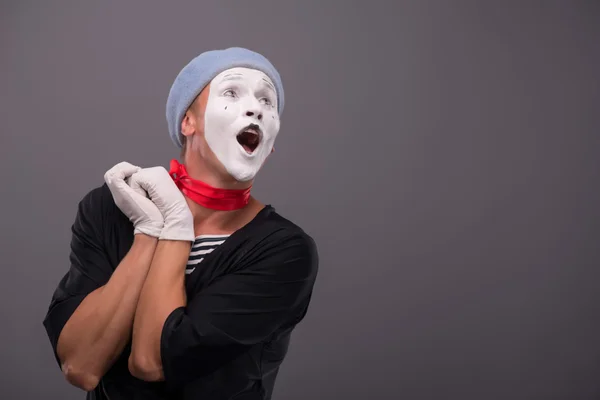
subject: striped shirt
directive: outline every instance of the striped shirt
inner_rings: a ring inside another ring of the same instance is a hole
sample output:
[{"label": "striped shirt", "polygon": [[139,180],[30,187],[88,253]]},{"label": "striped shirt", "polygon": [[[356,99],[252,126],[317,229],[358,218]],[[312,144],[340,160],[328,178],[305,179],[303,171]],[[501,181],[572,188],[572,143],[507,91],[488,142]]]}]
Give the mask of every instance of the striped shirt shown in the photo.
[{"label": "striped shirt", "polygon": [[191,274],[195,269],[203,260],[205,256],[213,251],[227,239],[231,235],[200,235],[195,238],[186,267],[186,274]]}]

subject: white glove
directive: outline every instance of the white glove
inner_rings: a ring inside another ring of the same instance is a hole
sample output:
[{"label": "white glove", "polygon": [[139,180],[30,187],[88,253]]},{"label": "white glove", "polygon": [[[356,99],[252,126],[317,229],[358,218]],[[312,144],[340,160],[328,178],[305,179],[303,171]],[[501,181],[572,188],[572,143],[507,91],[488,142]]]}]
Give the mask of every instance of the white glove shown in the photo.
[{"label": "white glove", "polygon": [[133,223],[134,229],[134,234],[138,234],[142,233],[155,237],[159,237],[164,225],[164,218],[156,205],[147,197],[145,192],[140,188],[132,188],[125,181],[142,168],[133,165],[127,162],[121,162],[110,169],[105,173],[104,178],[107,185],[110,190],[116,205],[129,219]]},{"label": "white glove", "polygon": [[130,183],[131,187],[139,187],[145,190],[164,218],[164,226],[160,235],[159,239],[170,240],[195,241],[193,216],[183,195],[165,168],[159,167],[144,168],[135,173],[131,176]]}]

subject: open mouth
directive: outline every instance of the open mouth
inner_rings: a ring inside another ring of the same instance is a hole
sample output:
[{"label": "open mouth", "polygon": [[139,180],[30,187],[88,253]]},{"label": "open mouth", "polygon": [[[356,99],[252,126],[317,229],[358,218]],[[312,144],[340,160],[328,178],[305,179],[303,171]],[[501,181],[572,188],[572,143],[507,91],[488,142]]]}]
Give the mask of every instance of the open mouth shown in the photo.
[{"label": "open mouth", "polygon": [[252,154],[256,149],[260,143],[261,135],[261,131],[259,126],[255,124],[251,124],[243,129],[237,136],[237,141],[248,154]]}]

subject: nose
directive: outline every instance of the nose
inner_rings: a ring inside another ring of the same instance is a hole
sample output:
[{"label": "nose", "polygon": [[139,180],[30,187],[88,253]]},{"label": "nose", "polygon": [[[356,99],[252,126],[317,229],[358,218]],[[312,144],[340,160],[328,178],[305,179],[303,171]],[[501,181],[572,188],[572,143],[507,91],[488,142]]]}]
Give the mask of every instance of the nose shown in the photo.
[{"label": "nose", "polygon": [[263,116],[262,112],[258,104],[253,104],[249,106],[248,105],[247,111],[246,109],[245,115],[249,117],[253,117],[259,120],[260,121],[262,120]]},{"label": "nose", "polygon": [[254,117],[258,119],[259,121],[262,120],[262,114],[261,112],[253,111],[247,111],[246,114],[246,116],[250,117]]}]

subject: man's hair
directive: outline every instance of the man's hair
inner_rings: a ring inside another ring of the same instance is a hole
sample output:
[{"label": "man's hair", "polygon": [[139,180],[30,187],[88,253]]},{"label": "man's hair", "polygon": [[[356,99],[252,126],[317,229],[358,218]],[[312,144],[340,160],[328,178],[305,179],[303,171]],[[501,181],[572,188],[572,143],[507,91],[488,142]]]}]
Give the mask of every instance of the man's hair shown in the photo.
[{"label": "man's hair", "polygon": [[181,141],[182,145],[180,153],[180,159],[182,162],[185,161],[184,158],[186,150],[187,137],[183,135],[182,134]]}]

